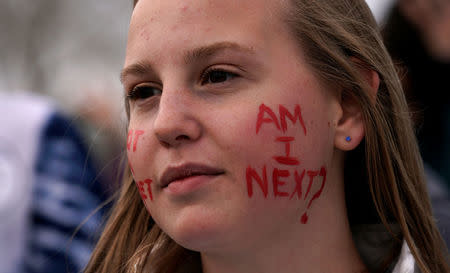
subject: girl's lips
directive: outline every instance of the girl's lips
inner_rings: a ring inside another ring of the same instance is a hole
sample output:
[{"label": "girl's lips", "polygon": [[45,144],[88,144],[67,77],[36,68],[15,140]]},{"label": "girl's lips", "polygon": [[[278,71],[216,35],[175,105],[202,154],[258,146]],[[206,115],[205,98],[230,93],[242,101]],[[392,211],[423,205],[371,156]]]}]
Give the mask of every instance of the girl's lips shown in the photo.
[{"label": "girl's lips", "polygon": [[170,184],[174,182],[180,183],[189,182],[200,180],[208,179],[212,177],[220,175],[225,173],[225,170],[206,165],[195,163],[187,163],[177,167],[168,167],[163,173],[159,180],[161,188],[166,188]]},{"label": "girl's lips", "polygon": [[185,177],[185,178],[173,181],[164,188],[163,187],[163,191],[173,196],[184,196],[194,192],[201,187],[209,183],[220,175],[195,175],[193,176]]}]

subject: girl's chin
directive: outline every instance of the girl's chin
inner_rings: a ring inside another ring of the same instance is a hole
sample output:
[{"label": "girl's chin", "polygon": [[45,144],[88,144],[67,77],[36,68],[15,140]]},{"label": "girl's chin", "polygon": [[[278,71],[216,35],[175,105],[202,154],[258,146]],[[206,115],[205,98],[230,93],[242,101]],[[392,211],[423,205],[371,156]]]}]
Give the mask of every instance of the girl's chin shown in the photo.
[{"label": "girl's chin", "polygon": [[176,242],[183,247],[187,249],[199,252],[204,252],[213,249],[218,248],[222,243],[220,242],[224,240],[225,235],[218,230],[215,230],[211,228],[203,229],[193,229],[180,231],[177,233],[170,236]]},{"label": "girl's chin", "polygon": [[228,240],[225,239],[230,232],[229,222],[228,224],[213,216],[199,215],[195,217],[187,217],[171,222],[176,224],[169,226],[165,229],[166,233],[177,243],[185,248],[195,251],[202,252],[208,249],[216,248]]}]

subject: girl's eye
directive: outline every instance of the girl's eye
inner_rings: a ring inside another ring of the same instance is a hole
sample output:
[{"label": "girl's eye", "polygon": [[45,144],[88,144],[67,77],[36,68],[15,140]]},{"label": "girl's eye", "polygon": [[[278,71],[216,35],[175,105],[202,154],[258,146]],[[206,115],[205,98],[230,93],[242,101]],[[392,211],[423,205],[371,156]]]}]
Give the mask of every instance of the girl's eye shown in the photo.
[{"label": "girl's eye", "polygon": [[222,70],[214,69],[213,70],[209,70],[204,73],[201,78],[201,83],[204,84],[212,84],[221,83],[232,79],[236,77],[238,77],[238,75],[234,73]]},{"label": "girl's eye", "polygon": [[127,97],[132,100],[145,99],[149,98],[154,96],[161,95],[162,91],[160,89],[150,85],[146,84],[141,84],[143,85],[138,85],[131,90],[128,94]]}]

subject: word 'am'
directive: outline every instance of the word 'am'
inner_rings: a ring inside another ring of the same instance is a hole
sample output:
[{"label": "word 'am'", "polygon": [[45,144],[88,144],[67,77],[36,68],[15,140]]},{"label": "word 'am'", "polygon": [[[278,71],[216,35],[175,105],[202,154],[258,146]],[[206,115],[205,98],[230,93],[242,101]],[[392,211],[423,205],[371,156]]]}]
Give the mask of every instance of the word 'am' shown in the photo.
[{"label": "word 'am'", "polygon": [[300,105],[296,104],[294,110],[294,114],[288,111],[287,108],[282,105],[279,105],[279,122],[278,118],[272,109],[264,104],[260,104],[259,111],[257,118],[256,127],[256,134],[258,134],[261,127],[263,123],[272,123],[276,128],[284,133],[287,129],[287,122],[286,117],[292,122],[293,126],[298,120],[303,130],[305,135],[307,133],[306,129],[301,112]]}]

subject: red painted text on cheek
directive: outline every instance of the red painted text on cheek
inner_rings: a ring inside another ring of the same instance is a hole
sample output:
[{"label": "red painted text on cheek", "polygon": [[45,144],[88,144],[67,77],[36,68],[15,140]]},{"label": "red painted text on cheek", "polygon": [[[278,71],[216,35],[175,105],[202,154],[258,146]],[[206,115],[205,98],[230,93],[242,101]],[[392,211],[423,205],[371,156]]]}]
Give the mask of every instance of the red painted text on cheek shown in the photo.
[{"label": "red painted text on cheek", "polygon": [[146,179],[143,181],[139,181],[136,183],[137,185],[141,196],[144,201],[149,198],[152,202],[153,198],[152,191],[151,187],[152,181],[151,179]]},{"label": "red painted text on cheek", "polygon": [[[307,210],[311,207],[313,201],[320,197],[326,182],[326,167],[322,166],[315,170],[308,170],[300,167],[301,160],[291,154],[291,143],[295,141],[295,137],[282,135],[274,138],[275,143],[280,143],[284,145],[283,153],[273,156],[267,160],[274,160],[281,167],[274,167],[273,170],[268,170],[265,164],[261,170],[248,165],[246,169],[246,178],[247,192],[250,199],[254,196],[254,187],[259,188],[265,198],[268,198],[270,192],[274,198],[287,198],[292,199],[296,196],[300,200],[305,200],[310,199],[307,203],[306,209],[301,218],[301,223],[306,224],[308,220]],[[263,125],[270,126],[277,129],[281,134],[285,134],[288,128],[287,119],[291,121],[291,126],[300,126],[304,135],[307,136],[307,130],[301,113],[301,109],[299,105],[295,105],[293,113],[289,112],[288,108],[279,104],[279,119],[274,111],[269,107],[262,103],[259,108],[256,124],[256,136],[259,133]],[[314,183],[320,183],[316,192],[311,195],[311,190]],[[306,193],[303,196],[303,182],[306,180]],[[269,191],[269,181],[271,181],[272,191]],[[268,173],[272,174],[271,179],[268,179]],[[304,179],[306,174],[309,179]]]},{"label": "red painted text on cheek", "polygon": [[293,157],[290,156],[290,143],[296,139],[293,137],[279,137],[275,140],[278,142],[280,142],[284,143],[285,147],[285,155],[281,156],[274,156],[273,159],[275,159],[279,164],[286,165],[298,165],[301,163],[300,162],[297,158]]},{"label": "red painted text on cheek", "polygon": [[145,133],[144,132],[143,130],[129,130],[127,138],[127,148],[128,152],[136,152],[137,148],[137,146],[140,136],[141,136]]},{"label": "red painted text on cheek", "polygon": [[256,134],[258,134],[261,128],[264,123],[272,123],[277,129],[283,133],[285,133],[288,127],[286,117],[291,121],[293,126],[295,126],[298,119],[298,121],[306,137],[307,131],[303,119],[300,106],[298,104],[294,106],[294,114],[291,114],[287,108],[283,105],[279,105],[279,109],[280,123],[277,117],[273,110],[269,107],[262,103],[259,108],[259,112],[257,117],[256,128]]},{"label": "red painted text on cheek", "polygon": [[[133,177],[136,177],[136,174],[131,162],[130,155],[134,153],[138,150],[138,147],[139,141],[142,135],[144,135],[145,131],[141,130],[129,130],[127,138],[127,149],[129,156],[129,164]],[[140,195],[144,202],[148,199],[151,201],[153,200],[153,197],[151,185],[153,181],[150,179],[146,179],[138,181],[135,179]]]}]

